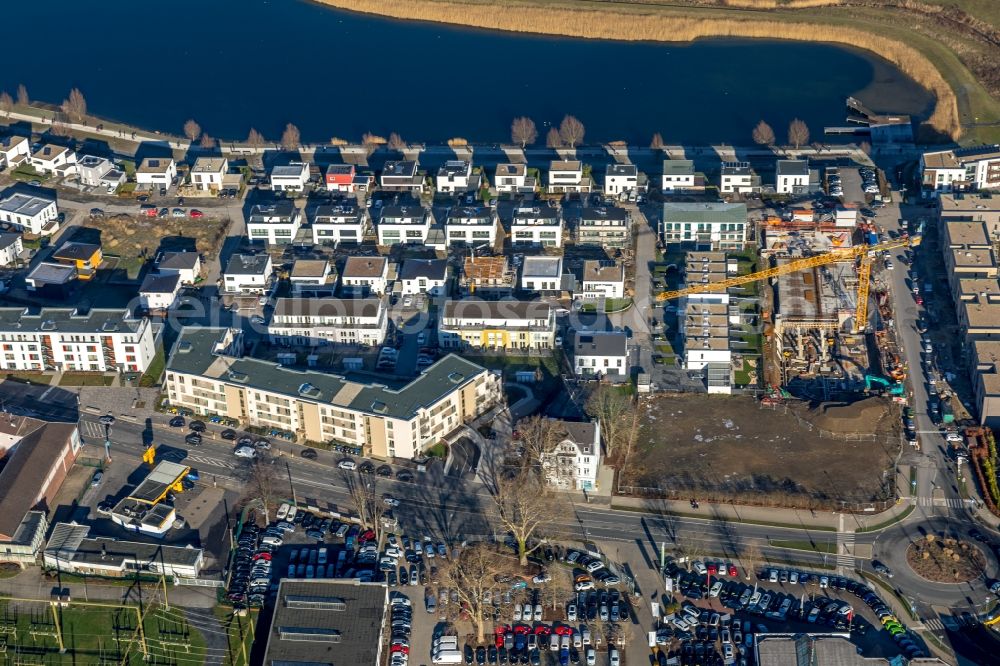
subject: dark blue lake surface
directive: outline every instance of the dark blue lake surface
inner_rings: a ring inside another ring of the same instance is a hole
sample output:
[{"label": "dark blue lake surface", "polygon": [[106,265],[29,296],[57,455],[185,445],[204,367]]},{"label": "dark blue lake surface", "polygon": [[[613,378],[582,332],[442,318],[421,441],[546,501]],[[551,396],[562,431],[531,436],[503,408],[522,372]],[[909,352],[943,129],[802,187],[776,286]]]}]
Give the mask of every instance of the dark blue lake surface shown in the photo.
[{"label": "dark blue lake surface", "polygon": [[75,85],[85,93],[91,114],[179,134],[186,119],[194,117],[209,135],[242,140],[252,125],[274,140],[288,121],[298,125],[304,141],[323,142],[334,136],[357,141],[366,130],[385,135],[396,130],[408,141],[442,142],[457,135],[478,142],[508,142],[511,119],[522,114],[534,118],[543,142],[547,123],[557,124],[566,113],[576,115],[586,126],[588,143],[621,139],[644,145],[659,131],[667,143],[749,143],[751,128],[762,118],[770,122],[781,140],[792,117],[803,118],[818,139],[825,125],[844,125],[844,99],[854,94],[878,111],[927,115],[933,98],[884,60],[863,52],[822,44],[752,40],[708,40],[687,44],[630,43],[533,36],[383,19],[334,10],[302,0],[107,0],[99,1],[3,2],[9,58],[0,70],[0,87],[12,93],[24,82],[32,98],[59,103]]}]

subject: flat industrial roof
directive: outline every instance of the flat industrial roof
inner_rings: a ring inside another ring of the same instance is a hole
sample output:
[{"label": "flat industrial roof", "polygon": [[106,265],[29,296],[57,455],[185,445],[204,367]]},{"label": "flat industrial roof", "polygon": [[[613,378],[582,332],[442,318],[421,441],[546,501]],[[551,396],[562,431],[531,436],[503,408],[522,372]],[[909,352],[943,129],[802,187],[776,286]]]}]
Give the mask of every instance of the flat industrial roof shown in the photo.
[{"label": "flat industrial roof", "polygon": [[148,504],[155,504],[162,500],[171,487],[181,480],[191,470],[187,466],[170,461],[159,462],[140,484],[125,499]]}]

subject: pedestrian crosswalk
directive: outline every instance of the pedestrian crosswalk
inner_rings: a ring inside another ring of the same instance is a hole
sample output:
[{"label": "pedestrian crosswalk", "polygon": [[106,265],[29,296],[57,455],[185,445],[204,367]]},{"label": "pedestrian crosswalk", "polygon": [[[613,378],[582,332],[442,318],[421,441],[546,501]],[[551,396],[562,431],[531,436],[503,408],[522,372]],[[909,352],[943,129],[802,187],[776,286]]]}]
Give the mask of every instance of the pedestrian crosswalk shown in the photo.
[{"label": "pedestrian crosswalk", "polygon": [[855,537],[855,533],[851,532],[837,531],[837,548],[836,563],[838,567],[853,568],[855,564],[855,558],[853,554]]},{"label": "pedestrian crosswalk", "polygon": [[105,428],[102,424],[92,421],[81,420],[79,423],[82,435],[86,438],[99,438],[103,440],[105,436]]},{"label": "pedestrian crosswalk", "polygon": [[957,498],[942,498],[920,497],[917,500],[917,506],[930,507],[964,508],[970,500],[964,500]]},{"label": "pedestrian crosswalk", "polygon": [[944,625],[940,619],[934,618],[923,619],[923,623],[926,628],[934,632],[943,632],[945,629]]}]

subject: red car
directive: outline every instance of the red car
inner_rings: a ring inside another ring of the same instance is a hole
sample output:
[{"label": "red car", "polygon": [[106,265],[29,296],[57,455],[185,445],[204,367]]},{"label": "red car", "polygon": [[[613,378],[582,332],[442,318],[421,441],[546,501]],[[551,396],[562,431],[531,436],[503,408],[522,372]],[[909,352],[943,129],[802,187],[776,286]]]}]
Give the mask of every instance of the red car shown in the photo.
[{"label": "red car", "polygon": [[728,566],[728,575],[734,577],[738,576],[738,572],[737,568],[734,564],[730,563]]},{"label": "red car", "polygon": [[257,554],[253,557],[253,561],[262,560],[271,561],[272,557],[270,553],[261,552]]},{"label": "red car", "polygon": [[526,635],[531,633],[531,629],[528,625],[518,624],[513,626],[513,633],[518,634]]},{"label": "red car", "polygon": [[548,635],[552,633],[551,628],[545,625],[539,625],[534,628],[534,634],[539,635]]},{"label": "red car", "polygon": [[140,213],[148,217],[157,217],[158,213],[157,208],[153,207],[143,207],[140,209]]},{"label": "red car", "polygon": [[204,217],[204,213],[199,210],[195,209],[193,209],[189,212],[189,216],[192,218],[200,218]]},{"label": "red car", "polygon": [[571,627],[564,625],[559,625],[554,628],[554,632],[558,635],[562,636],[563,635],[571,636],[573,634],[573,630]]},{"label": "red car", "polygon": [[375,533],[371,530],[367,530],[361,534],[358,538],[361,543],[373,540],[375,537]]},{"label": "red car", "polygon": [[390,650],[390,652],[395,653],[400,653],[408,655],[409,653],[409,647],[404,645],[393,645]]},{"label": "red car", "polygon": [[714,575],[718,573],[718,566],[714,563],[710,562],[706,564],[707,572],[710,575]]}]

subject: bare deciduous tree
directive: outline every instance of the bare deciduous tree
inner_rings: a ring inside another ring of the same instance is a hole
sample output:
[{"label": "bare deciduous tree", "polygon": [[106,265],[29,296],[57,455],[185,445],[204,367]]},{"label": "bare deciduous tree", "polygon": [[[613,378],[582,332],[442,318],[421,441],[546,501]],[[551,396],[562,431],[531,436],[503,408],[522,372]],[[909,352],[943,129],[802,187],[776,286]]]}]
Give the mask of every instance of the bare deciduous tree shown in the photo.
[{"label": "bare deciduous tree", "polygon": [[212,137],[206,133],[201,136],[199,143],[202,148],[209,149],[214,148],[216,144],[216,140]]},{"label": "bare deciduous tree", "polygon": [[522,116],[514,119],[511,128],[511,134],[512,142],[519,144],[523,150],[527,145],[532,144],[537,140],[538,133],[534,122],[531,118]]},{"label": "bare deciduous tree", "polygon": [[259,131],[254,128],[251,128],[248,134],[246,141],[247,145],[257,150],[258,150],[264,146],[266,142],[264,136]]},{"label": "bare deciduous tree", "polygon": [[585,134],[585,128],[582,122],[572,115],[566,115],[560,124],[559,133],[563,143],[572,148],[583,141]]},{"label": "bare deciduous tree", "polygon": [[14,104],[13,100],[9,93],[3,91],[0,95],[0,109],[4,114],[8,114],[12,111]]},{"label": "bare deciduous tree", "polygon": [[547,134],[546,139],[546,146],[549,148],[559,148],[563,146],[563,140],[557,128],[552,127]]},{"label": "bare deciduous tree", "polygon": [[70,92],[68,98],[62,102],[61,109],[72,122],[77,123],[81,122],[87,116],[87,103],[81,91],[77,88],[73,88]]},{"label": "bare deciduous tree", "polygon": [[741,563],[745,571],[745,575],[747,579],[753,578],[756,568],[761,562],[761,550],[756,541],[748,540],[745,543],[739,554]]},{"label": "bare deciduous tree", "polygon": [[564,500],[549,489],[539,473],[535,470],[521,470],[510,474],[504,473],[497,475],[493,481],[492,493],[494,502],[491,513],[492,517],[503,530],[502,538],[508,534],[512,537],[521,566],[527,566],[527,557],[541,546],[543,535],[553,524],[562,512]]},{"label": "bare deciduous tree", "polygon": [[183,126],[184,135],[192,142],[196,141],[201,134],[201,126],[193,119],[189,119]]},{"label": "bare deciduous tree", "polygon": [[762,120],[754,127],[752,134],[753,141],[758,145],[767,146],[772,146],[777,141],[773,130],[770,125],[763,120]]},{"label": "bare deciduous tree", "polygon": [[499,552],[491,544],[479,542],[462,549],[458,557],[440,561],[442,582],[457,594],[459,604],[449,604],[448,609],[457,618],[464,610],[473,626],[479,643],[484,643],[487,626],[492,622],[493,604],[485,600],[485,593],[495,587],[497,579],[508,579],[516,573],[516,562],[509,556]]},{"label": "bare deciduous tree", "polygon": [[407,148],[407,144],[398,133],[392,132],[389,137],[388,142],[388,147],[392,150],[402,152]]},{"label": "bare deciduous tree", "polygon": [[519,459],[523,470],[532,468],[538,470],[544,454],[551,452],[561,440],[559,429],[555,420],[536,415],[517,421],[517,428],[519,435],[517,442],[525,450]]},{"label": "bare deciduous tree", "polygon": [[266,520],[273,516],[278,503],[282,498],[282,476],[275,458],[271,457],[266,451],[259,451],[257,457],[244,469],[244,493],[246,498],[260,500],[263,504]]},{"label": "bare deciduous tree", "polygon": [[374,532],[376,544],[380,541],[383,530],[383,520],[389,508],[378,495],[378,478],[373,474],[363,474],[359,475],[345,472],[344,476],[345,484],[362,526]]},{"label": "bare deciduous tree", "polygon": [[797,149],[804,145],[808,144],[810,133],[808,128],[804,121],[797,118],[790,122],[788,133],[788,143]]},{"label": "bare deciduous tree", "polygon": [[600,386],[589,397],[584,408],[586,413],[599,421],[607,452],[608,458],[616,458],[621,454],[627,443],[634,425],[633,413],[635,406],[633,400],[622,391],[610,386]]},{"label": "bare deciduous tree", "polygon": [[297,150],[301,144],[301,137],[299,129],[293,123],[288,123],[281,137],[281,145],[283,149],[290,151]]},{"label": "bare deciduous tree", "polygon": [[362,145],[369,157],[380,145],[384,145],[386,142],[385,138],[370,132],[364,134],[362,138]]},{"label": "bare deciduous tree", "polygon": [[650,148],[654,150],[661,150],[664,146],[664,141],[662,135],[658,132],[653,135],[650,145]]},{"label": "bare deciduous tree", "polygon": [[70,130],[68,126],[62,121],[54,120],[51,125],[50,132],[53,135],[59,137],[66,137],[70,135]]},{"label": "bare deciduous tree", "polygon": [[26,86],[23,84],[19,84],[17,91],[17,101],[18,105],[26,106],[30,104],[30,98]]}]

